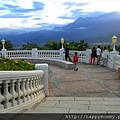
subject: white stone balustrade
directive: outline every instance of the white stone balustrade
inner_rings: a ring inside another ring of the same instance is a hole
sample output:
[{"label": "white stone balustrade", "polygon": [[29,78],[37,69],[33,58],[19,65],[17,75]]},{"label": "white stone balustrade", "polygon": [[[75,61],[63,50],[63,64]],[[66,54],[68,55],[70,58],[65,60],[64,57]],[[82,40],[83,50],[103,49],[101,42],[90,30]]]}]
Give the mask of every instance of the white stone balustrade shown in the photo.
[{"label": "white stone balustrade", "polygon": [[[22,58],[20,59],[24,58],[22,59],[27,58],[42,58],[57,59],[64,60],[65,56],[64,58],[64,51],[60,49],[61,50],[38,50],[34,48],[35,49],[29,50],[16,50],[6,51],[5,55],[6,55],[7,58],[15,59],[13,58],[17,59],[15,58]],[[86,51],[70,51],[70,56],[73,57],[74,53],[74,52],[78,52],[79,57],[80,56],[79,58],[79,62],[85,62],[86,60]],[[2,51],[1,54],[2,56]]]},{"label": "white stone balustrade", "polygon": [[73,58],[74,53],[77,52],[77,53],[79,57],[78,62],[85,63],[86,61],[86,51],[71,51],[71,49],[69,53],[70,53],[70,57]]},{"label": "white stone balustrade", "polygon": [[[7,53],[4,53],[5,56],[6,54],[5,58],[6,57],[13,59],[36,59],[40,58],[49,59],[47,60],[52,59],[65,60],[64,57],[65,59],[64,55],[64,51],[62,49],[62,52],[60,48],[60,50],[38,50],[35,48],[31,50],[20,50],[6,51],[8,50],[4,51]],[[71,51],[70,49],[70,56],[73,60],[73,56],[75,52],[77,52],[79,56],[79,58],[78,62],[85,63],[90,63],[91,50],[89,49],[85,51]],[[113,51],[114,52],[110,52],[109,56],[109,60],[107,66],[113,69],[117,69],[118,67],[119,65],[120,67],[120,61],[117,60],[119,56],[118,54],[120,53],[116,51],[115,52]],[[1,50],[0,52],[0,56],[4,55],[3,54]],[[118,55],[118,57],[114,57],[117,55]]]},{"label": "white stone balustrade", "polygon": [[60,59],[60,51],[58,50],[38,50],[38,57],[47,58],[51,58]]},{"label": "white stone balustrade", "polygon": [[[47,71],[48,69],[48,67],[44,68],[43,66],[44,70],[40,69],[42,70],[23,71],[0,71],[0,112],[7,112],[19,106],[19,107],[23,108],[22,107],[31,102],[32,102],[37,99],[41,99],[42,100],[45,96],[45,90],[44,86],[43,81],[48,81],[48,80],[47,76],[46,78],[44,77],[49,75],[43,71]],[[45,88],[48,89],[48,86]],[[46,90],[47,92],[49,91],[47,90]],[[46,64],[45,65],[46,67]]]},{"label": "white stone balustrade", "polygon": [[25,58],[28,57],[32,57],[32,51],[30,50],[12,50],[10,51],[6,51],[6,57],[9,58],[17,58],[21,57]]}]

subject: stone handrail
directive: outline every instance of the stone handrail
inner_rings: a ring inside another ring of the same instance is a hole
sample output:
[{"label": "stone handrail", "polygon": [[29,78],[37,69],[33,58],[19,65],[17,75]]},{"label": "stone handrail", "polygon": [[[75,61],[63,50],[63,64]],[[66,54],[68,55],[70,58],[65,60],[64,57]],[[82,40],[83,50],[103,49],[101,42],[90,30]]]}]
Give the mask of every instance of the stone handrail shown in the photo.
[{"label": "stone handrail", "polygon": [[[37,70],[27,71],[0,71],[0,112],[2,113],[11,111],[12,109],[21,108],[26,105],[30,104],[36,100],[42,100],[45,96],[49,94],[48,91],[48,66],[47,64],[39,65],[39,64],[35,66]],[[39,67],[39,68],[37,67],[38,65]]]},{"label": "stone handrail", "polygon": [[[46,63],[50,65],[54,65],[62,67],[68,69],[74,69],[74,63],[67,61],[60,60],[56,59],[52,59],[40,58],[33,58],[35,59],[31,58],[25,58],[25,60],[31,63],[35,64],[39,63],[38,64],[42,63]],[[17,60],[19,60],[18,58]]]}]

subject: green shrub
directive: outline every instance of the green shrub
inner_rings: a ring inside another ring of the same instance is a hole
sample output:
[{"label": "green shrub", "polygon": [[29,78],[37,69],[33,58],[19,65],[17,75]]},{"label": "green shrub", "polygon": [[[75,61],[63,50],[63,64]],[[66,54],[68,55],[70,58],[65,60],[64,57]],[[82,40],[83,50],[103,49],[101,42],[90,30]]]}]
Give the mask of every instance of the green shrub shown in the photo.
[{"label": "green shrub", "polygon": [[4,71],[8,70],[15,71],[15,70],[20,71],[18,70],[23,71],[24,71],[27,70],[25,71],[30,70],[35,70],[35,65],[25,61],[26,60],[11,60],[7,58],[1,58],[0,61],[0,71]]}]

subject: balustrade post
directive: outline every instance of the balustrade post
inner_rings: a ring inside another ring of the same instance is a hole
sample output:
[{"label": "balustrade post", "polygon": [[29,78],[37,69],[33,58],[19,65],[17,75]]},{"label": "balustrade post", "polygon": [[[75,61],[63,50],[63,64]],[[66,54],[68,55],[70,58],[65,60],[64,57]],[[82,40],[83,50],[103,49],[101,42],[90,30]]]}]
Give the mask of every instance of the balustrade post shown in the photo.
[{"label": "balustrade post", "polygon": [[48,81],[48,64],[36,64],[35,67],[36,70],[43,70],[44,71],[44,75],[42,81],[42,82],[44,86],[44,91],[46,96],[49,96]]},{"label": "balustrade post", "polygon": [[59,49],[60,56],[60,60],[63,60],[64,58],[64,49],[60,48],[62,49]]},{"label": "balustrade post", "polygon": [[1,52],[2,50],[2,57],[6,58],[6,49],[2,49]]},{"label": "balustrade post", "polygon": [[119,52],[115,51],[113,51],[109,53],[108,63],[107,66],[113,69],[114,69],[115,59],[115,57],[114,59],[115,55],[119,55]]},{"label": "balustrade post", "polygon": [[34,58],[38,57],[38,53],[37,48],[33,48],[32,51],[32,58]]},{"label": "balustrade post", "polygon": [[88,49],[84,52],[86,52],[86,62],[84,63],[90,63],[91,51],[91,49]]}]

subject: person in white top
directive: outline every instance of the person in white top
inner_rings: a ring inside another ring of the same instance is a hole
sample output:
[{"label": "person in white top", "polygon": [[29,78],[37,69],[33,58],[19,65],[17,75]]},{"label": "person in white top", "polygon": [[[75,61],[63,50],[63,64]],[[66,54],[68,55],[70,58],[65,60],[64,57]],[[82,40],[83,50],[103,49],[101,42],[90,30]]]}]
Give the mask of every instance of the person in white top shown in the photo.
[{"label": "person in white top", "polygon": [[108,61],[108,56],[109,52],[108,51],[106,48],[107,47],[104,47],[104,51],[102,53],[102,58],[103,64],[101,66],[105,67],[105,65]]},{"label": "person in white top", "polygon": [[100,61],[101,55],[101,49],[99,44],[96,50],[97,52],[97,64],[98,66]]}]

